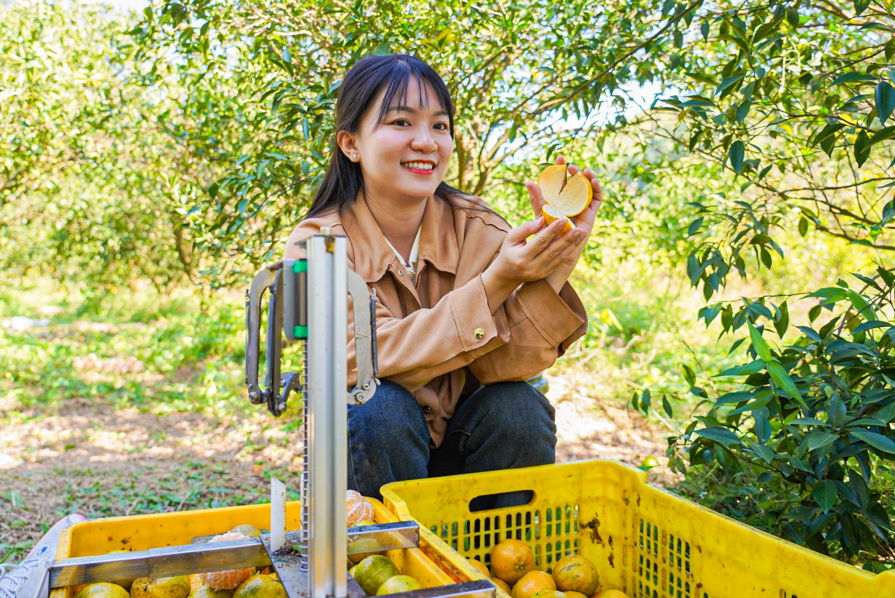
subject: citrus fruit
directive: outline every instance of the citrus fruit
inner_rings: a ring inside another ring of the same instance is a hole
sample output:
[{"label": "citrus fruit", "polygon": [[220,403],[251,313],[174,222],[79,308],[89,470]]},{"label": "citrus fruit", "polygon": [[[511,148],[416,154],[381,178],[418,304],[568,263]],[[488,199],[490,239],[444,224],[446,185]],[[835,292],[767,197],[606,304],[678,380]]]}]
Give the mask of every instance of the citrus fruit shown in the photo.
[{"label": "citrus fruit", "polygon": [[358,565],[354,577],[366,594],[371,596],[376,594],[380,586],[386,581],[392,577],[399,575],[399,572],[394,564],[390,560],[383,556],[379,555],[374,555],[365,558]]},{"label": "citrus fruit", "polygon": [[347,507],[347,527],[355,526],[359,521],[369,521],[375,519],[375,512],[372,504],[368,501],[359,493],[353,490],[348,490],[346,499]]},{"label": "citrus fruit", "polygon": [[250,538],[257,538],[261,536],[261,530],[253,525],[247,524],[242,524],[233,528],[230,532],[233,533],[240,533]]},{"label": "citrus fruit", "polygon": [[564,220],[565,224],[560,234],[564,234],[572,229],[573,225],[570,219],[563,214],[556,208],[548,204],[545,204],[542,209],[542,215],[545,220],[545,225],[548,226],[558,219]]},{"label": "citrus fruit", "polygon": [[[218,590],[227,589],[235,589],[245,580],[255,573],[255,567],[244,568],[198,574],[205,585],[209,585],[212,589]],[[249,539],[246,535],[236,532],[230,532],[213,537],[209,542],[216,542]]]},{"label": "citrus fruit", "polygon": [[553,571],[553,578],[556,582],[557,589],[561,591],[573,591],[582,593],[588,596],[593,595],[599,586],[599,575],[595,566],[587,559],[579,555],[570,555],[564,557],[557,562]]},{"label": "citrus fruit", "polygon": [[269,574],[270,577],[275,580],[278,580],[278,574],[275,572],[273,572]]},{"label": "citrus fruit", "polygon": [[354,578],[358,567],[358,565],[353,565],[348,571],[349,575],[353,578]]},{"label": "citrus fruit", "polygon": [[568,217],[576,216],[586,209],[593,196],[593,188],[589,180],[580,172],[567,179],[567,167],[563,165],[555,165],[547,168],[539,176],[537,184],[541,191],[544,201],[555,209],[558,213]]},{"label": "citrus fruit", "polygon": [[[374,538],[368,537],[361,537],[351,542],[348,547],[350,552],[375,548],[380,545]],[[364,552],[348,555],[349,562],[356,564],[368,556],[376,554],[381,554],[381,552],[370,551],[372,552]],[[352,527],[359,527],[371,525],[375,525],[375,521],[361,521],[354,524]]]},{"label": "citrus fruit", "polygon": [[95,583],[85,585],[75,596],[75,598],[128,598],[128,592],[122,587],[116,584],[110,583]]},{"label": "citrus fruit", "polygon": [[553,578],[547,573],[540,571],[534,570],[525,574],[512,588],[512,598],[533,598],[533,596],[544,590],[556,590],[557,588]]},{"label": "citrus fruit", "polygon": [[579,592],[573,591],[566,591],[564,592],[568,597],[569,598],[590,598]]},{"label": "citrus fruit", "polygon": [[197,590],[204,585],[202,578],[199,574],[194,574],[188,576],[191,588],[191,593]]},{"label": "citrus fruit", "polygon": [[215,590],[207,585],[203,585],[189,593],[189,598],[232,598],[233,594],[233,590]]},{"label": "citrus fruit", "polygon": [[659,465],[658,459],[655,456],[651,455],[644,458],[638,468],[644,471],[648,471],[653,468]]},{"label": "citrus fruit", "polygon": [[506,593],[511,595],[512,589],[509,584],[500,579],[496,577],[490,577],[491,581],[500,589]]},{"label": "citrus fruit", "polygon": [[627,594],[619,590],[612,589],[601,592],[597,598],[628,598]]},{"label": "citrus fruit", "polygon": [[516,583],[527,573],[534,569],[534,556],[532,550],[523,541],[511,539],[497,544],[494,548],[491,555],[491,566],[494,575],[511,585]]},{"label": "citrus fruit", "polygon": [[404,575],[397,575],[385,581],[379,588],[376,593],[377,596],[392,594],[421,589],[422,587],[420,583],[412,577]]},{"label": "citrus fruit", "polygon": [[467,561],[475,568],[483,574],[486,578],[490,578],[491,576],[487,566],[483,563],[477,559],[467,558]]},{"label": "citrus fruit", "polygon": [[148,578],[139,578],[134,581],[130,594],[131,598],[187,598],[190,593],[190,583],[187,576],[174,576],[176,577],[160,578],[152,580]]},{"label": "citrus fruit", "polygon": [[537,593],[534,598],[567,598],[567,594],[561,591],[555,590],[543,590]]},{"label": "citrus fruit", "polygon": [[271,579],[269,575],[252,575],[241,583],[233,593],[233,598],[288,598],[285,589],[279,581]]}]

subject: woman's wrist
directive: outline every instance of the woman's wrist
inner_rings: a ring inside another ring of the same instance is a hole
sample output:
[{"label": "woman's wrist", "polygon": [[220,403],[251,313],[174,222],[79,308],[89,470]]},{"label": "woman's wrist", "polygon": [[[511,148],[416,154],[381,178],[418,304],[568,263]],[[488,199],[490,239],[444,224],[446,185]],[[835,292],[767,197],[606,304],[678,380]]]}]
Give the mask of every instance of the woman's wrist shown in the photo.
[{"label": "woman's wrist", "polygon": [[482,281],[492,314],[496,312],[500,307],[519,285],[509,281],[496,275],[490,267],[481,274]]}]

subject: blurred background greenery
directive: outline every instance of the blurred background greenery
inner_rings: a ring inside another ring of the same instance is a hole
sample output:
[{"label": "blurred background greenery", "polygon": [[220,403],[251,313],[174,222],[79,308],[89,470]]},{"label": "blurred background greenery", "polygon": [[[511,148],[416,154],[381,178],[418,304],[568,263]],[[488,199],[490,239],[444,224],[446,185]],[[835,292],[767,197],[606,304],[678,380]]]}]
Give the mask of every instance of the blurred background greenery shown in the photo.
[{"label": "blurred background greenery", "polygon": [[[303,214],[330,155],[332,112],[342,74],[364,55],[396,52],[418,54],[444,76],[458,109],[450,184],[485,198],[514,225],[531,216],[523,185],[559,154],[597,171],[608,198],[574,282],[591,316],[588,334],[550,372],[574,374],[592,396],[637,410],[668,436],[667,466],[677,474],[675,491],[767,531],[875,572],[892,567],[893,554],[895,376],[892,256],[895,248],[894,4],[889,0],[757,2],[527,2],[388,2],[157,0],[138,12],[91,3],[21,1],[0,6],[0,313],[1,425],[11,430],[82,403],[155,414],[198,413],[210,418],[249,417],[243,389],[242,291],[259,265],[281,255],[285,238]],[[190,480],[188,493],[167,496],[164,480],[147,494],[135,476],[72,491],[56,507],[56,515],[79,508],[93,515],[164,510],[263,500],[259,489],[203,483],[203,466],[170,472],[171,479]],[[0,563],[28,547],[16,541],[19,494],[1,491]]]}]

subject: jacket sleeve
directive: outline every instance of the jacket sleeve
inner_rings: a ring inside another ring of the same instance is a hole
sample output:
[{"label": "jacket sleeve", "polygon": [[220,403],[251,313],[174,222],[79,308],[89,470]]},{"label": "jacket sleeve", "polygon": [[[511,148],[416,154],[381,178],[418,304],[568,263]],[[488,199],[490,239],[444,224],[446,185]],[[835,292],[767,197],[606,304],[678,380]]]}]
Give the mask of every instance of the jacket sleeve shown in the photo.
[{"label": "jacket sleeve", "polygon": [[[376,326],[379,375],[400,384],[412,392],[425,385],[435,378],[466,366],[479,357],[506,343],[508,330],[504,325],[503,338],[491,312],[480,275],[447,294],[432,307],[421,309],[402,318],[394,317],[388,309],[378,301],[376,305]],[[348,359],[349,385],[354,386],[356,366],[353,327],[353,314],[349,312]]]},{"label": "jacket sleeve", "polygon": [[587,314],[577,294],[569,283],[565,284],[558,294],[543,280],[523,284],[509,297],[495,316],[498,322],[504,322],[508,329],[509,341],[479,357],[469,364],[469,368],[482,384],[505,381],[526,380],[551,367],[573,342],[585,334],[587,327]]},{"label": "jacket sleeve", "polygon": [[[480,275],[445,295],[431,308],[421,309],[402,318],[396,317],[380,301],[376,302],[376,329],[379,376],[397,382],[412,392],[425,385],[435,378],[468,365],[482,355],[509,341],[509,329],[503,320],[499,326],[490,309],[482,280]],[[349,296],[348,328],[347,332],[348,384],[349,388],[356,384],[356,361],[354,331],[353,302]],[[287,259],[301,258],[301,252],[295,243],[316,233],[316,227],[300,225],[290,237],[284,255]],[[349,246],[349,269],[354,269]]]}]

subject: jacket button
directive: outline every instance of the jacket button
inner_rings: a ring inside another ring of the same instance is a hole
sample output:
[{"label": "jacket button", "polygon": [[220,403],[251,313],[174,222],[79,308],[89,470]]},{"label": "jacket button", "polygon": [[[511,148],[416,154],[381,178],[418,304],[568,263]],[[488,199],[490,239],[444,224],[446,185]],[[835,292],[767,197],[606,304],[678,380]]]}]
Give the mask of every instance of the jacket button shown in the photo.
[{"label": "jacket button", "polygon": [[479,328],[477,328],[474,332],[475,338],[479,340],[483,339],[485,334],[484,333],[483,329]]},{"label": "jacket button", "polygon": [[401,269],[397,269],[399,270],[397,271],[399,275],[403,275],[404,273],[405,272]]}]

